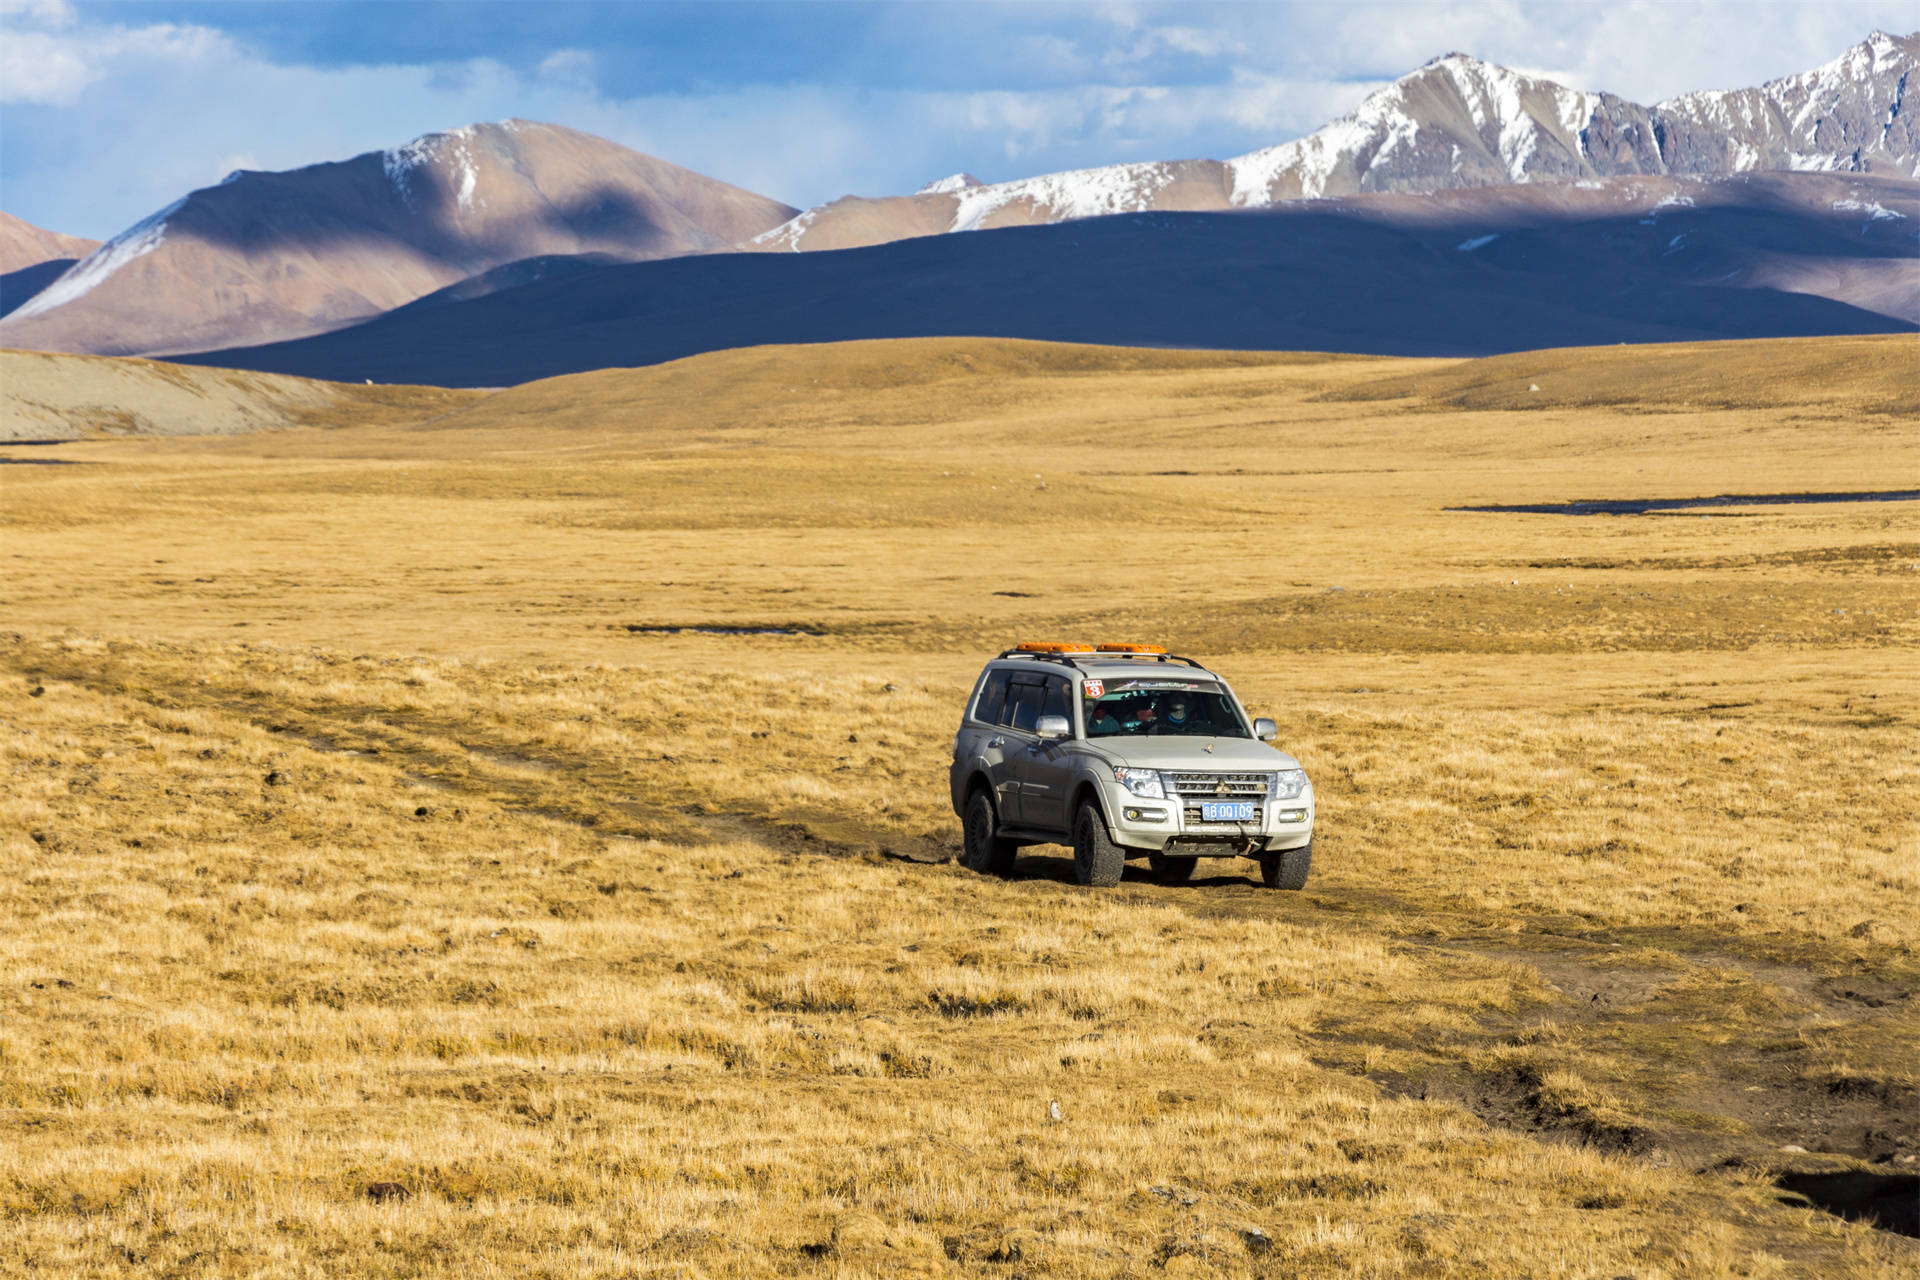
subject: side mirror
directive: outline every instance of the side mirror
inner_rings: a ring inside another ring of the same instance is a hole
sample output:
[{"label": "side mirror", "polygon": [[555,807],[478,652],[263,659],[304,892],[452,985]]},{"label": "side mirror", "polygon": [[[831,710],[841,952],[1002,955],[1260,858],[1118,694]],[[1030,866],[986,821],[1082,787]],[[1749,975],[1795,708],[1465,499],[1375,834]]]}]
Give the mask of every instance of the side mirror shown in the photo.
[{"label": "side mirror", "polygon": [[1255,720],[1254,728],[1255,736],[1262,741],[1272,741],[1277,739],[1279,732],[1277,724],[1272,718],[1260,717]]},{"label": "side mirror", "polygon": [[1058,715],[1043,715],[1038,718],[1035,729],[1037,736],[1044,740],[1066,739],[1071,733],[1071,723],[1066,717]]}]

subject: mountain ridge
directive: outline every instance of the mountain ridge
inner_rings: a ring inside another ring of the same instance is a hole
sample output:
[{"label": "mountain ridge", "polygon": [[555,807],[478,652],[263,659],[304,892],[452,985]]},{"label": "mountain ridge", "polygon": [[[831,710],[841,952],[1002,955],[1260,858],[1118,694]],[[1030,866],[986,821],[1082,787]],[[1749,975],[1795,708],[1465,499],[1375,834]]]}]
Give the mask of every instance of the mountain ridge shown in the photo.
[{"label": "mountain ridge", "polygon": [[99,247],[100,241],[63,234],[40,227],[0,210],[0,274],[11,274],[49,260],[82,257]]},{"label": "mountain ridge", "polygon": [[467,278],[538,255],[604,253],[631,261],[722,249],[794,215],[792,207],[561,125],[512,120],[428,134],[397,147],[280,172],[237,171],[214,186],[193,191],[102,244],[0,323],[0,345],[109,354],[168,354],[238,341],[305,336],[376,315]]},{"label": "mountain ridge", "polygon": [[1245,210],[1128,214],[966,235],[930,235],[829,253],[703,255],[559,274],[464,300],[411,308],[305,341],[196,353],[183,361],[339,379],[490,387],[594,368],[639,366],[723,348],[891,337],[974,336],[1138,346],[1475,356],[1538,347],[1913,330],[1920,319],[1920,266],[1909,229],[1920,224],[1920,182],[1863,175],[1771,173],[1721,178],[1617,178],[1599,182],[1374,194]]},{"label": "mountain ridge", "polygon": [[[1768,169],[1821,169],[1920,176],[1920,126],[1904,108],[1905,77],[1920,63],[1920,33],[1900,37],[1877,30],[1832,61],[1754,88],[1686,93],[1648,108],[1606,92],[1578,90],[1457,52],[1440,55],[1370,95],[1358,108],[1304,137],[1230,158],[1132,162],[944,190],[937,182],[909,196],[842,197],[738,246],[746,252],[839,249],[911,235],[976,230],[1132,212],[1257,208],[1296,199],[1535,182],[1595,180],[1631,174],[1710,175]],[[1887,116],[1876,138],[1867,122]]]},{"label": "mountain ridge", "polygon": [[[1904,88],[1920,58],[1920,37],[1876,32],[1826,64],[1752,88],[1692,92],[1646,108],[1605,92],[1579,90],[1454,52],[1430,60],[1306,137],[1233,157],[1111,165],[987,184],[960,172],[899,197],[849,197],[802,211],[565,127],[512,119],[428,134],[396,147],[278,173],[237,172],[154,213],[71,264],[56,259],[7,278],[0,345],[104,354],[172,355],[295,340],[354,325],[416,303],[434,307],[608,265],[705,253],[852,249],[910,238],[1128,214],[1271,209],[1294,201],[1531,185],[1600,185],[1616,177],[1708,175],[1773,168],[1900,174],[1920,173],[1920,127],[1905,108]],[[1814,291],[1852,298],[1876,293],[1855,268]],[[1886,315],[1904,316],[1906,284],[1896,271],[1878,291]]]}]

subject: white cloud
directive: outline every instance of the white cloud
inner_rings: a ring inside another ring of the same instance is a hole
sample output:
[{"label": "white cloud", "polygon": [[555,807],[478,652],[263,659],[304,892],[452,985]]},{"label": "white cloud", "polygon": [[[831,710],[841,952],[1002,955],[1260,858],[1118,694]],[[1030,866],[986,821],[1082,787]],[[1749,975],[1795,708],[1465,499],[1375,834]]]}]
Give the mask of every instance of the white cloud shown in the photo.
[{"label": "white cloud", "polygon": [[[63,22],[59,31],[0,28],[0,103],[71,106],[90,86],[130,68],[138,74],[159,63],[189,66],[232,54],[233,46],[224,35],[207,27],[160,24],[144,27],[71,27]],[[36,17],[37,9],[17,16]]]},{"label": "white cloud", "polygon": [[56,37],[40,32],[8,33],[0,48],[0,104],[36,103],[66,105],[76,100],[83,89],[102,75],[76,52],[64,47]]},{"label": "white cloud", "polygon": [[598,61],[590,52],[575,48],[556,50],[537,63],[536,73],[541,79],[583,87],[590,87],[593,83]]},{"label": "white cloud", "polygon": [[42,26],[59,28],[70,25],[75,21],[76,15],[72,4],[65,0],[0,0],[0,19],[16,19]]}]

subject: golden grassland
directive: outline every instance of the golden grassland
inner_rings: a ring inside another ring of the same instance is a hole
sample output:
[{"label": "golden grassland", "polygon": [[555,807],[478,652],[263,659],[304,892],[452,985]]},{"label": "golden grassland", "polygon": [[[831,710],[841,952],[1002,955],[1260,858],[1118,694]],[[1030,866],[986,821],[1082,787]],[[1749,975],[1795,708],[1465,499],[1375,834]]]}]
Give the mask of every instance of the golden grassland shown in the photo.
[{"label": "golden grassland", "polygon": [[[538,383],[402,419],[223,438],[92,441],[8,452],[0,476],[0,1255],[23,1274],[284,1275],[1857,1276],[1909,1274],[1914,1241],[1785,1200],[1783,1171],[1913,1174],[1920,946],[1920,508],[1892,502],[1585,518],[1446,511],[1461,504],[1920,487],[1920,366],[1911,337],[1552,352],[1472,362],[1126,351],[960,340],[756,350]],[[1080,889],[1061,848],[1032,848],[1004,881],[958,869],[944,767],[958,706],[983,657],[1021,637],[1160,639],[1221,669],[1314,775],[1322,814],[1308,890],[1274,894],[1234,860],[1176,887],[1133,867],[1117,890]]]}]

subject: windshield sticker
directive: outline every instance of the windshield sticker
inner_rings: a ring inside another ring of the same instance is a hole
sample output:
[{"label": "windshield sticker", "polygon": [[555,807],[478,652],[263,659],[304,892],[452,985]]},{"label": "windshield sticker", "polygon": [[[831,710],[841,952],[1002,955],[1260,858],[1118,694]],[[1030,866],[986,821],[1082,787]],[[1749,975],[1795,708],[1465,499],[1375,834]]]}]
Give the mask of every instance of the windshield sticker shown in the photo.
[{"label": "windshield sticker", "polygon": [[1130,680],[1115,685],[1116,692],[1124,690],[1180,690],[1198,692],[1209,690],[1212,686],[1193,681],[1165,680]]},{"label": "windshield sticker", "polygon": [[1093,699],[1098,699],[1104,695],[1104,681],[1097,679],[1089,679],[1084,682],[1085,697]]}]

